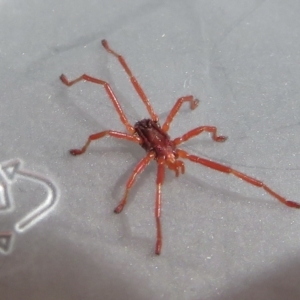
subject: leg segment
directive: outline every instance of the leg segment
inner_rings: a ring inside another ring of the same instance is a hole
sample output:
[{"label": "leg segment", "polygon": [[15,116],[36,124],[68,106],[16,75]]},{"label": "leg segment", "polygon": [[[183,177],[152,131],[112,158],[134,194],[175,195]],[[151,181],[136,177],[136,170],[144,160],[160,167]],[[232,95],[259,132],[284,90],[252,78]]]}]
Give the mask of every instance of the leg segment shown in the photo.
[{"label": "leg segment", "polygon": [[167,117],[165,122],[162,127],[162,130],[166,132],[169,130],[170,124],[175,116],[178,112],[184,102],[190,102],[190,106],[191,110],[193,110],[198,106],[199,102],[199,100],[194,98],[193,96],[186,96],[178,99]]},{"label": "leg segment", "polygon": [[89,137],[85,145],[80,149],[71,149],[70,152],[73,156],[79,155],[84,153],[91,142],[95,140],[99,139],[105,136],[106,135],[108,135],[112,137],[123,139],[134,142],[139,143],[140,143],[140,141],[138,137],[134,136],[124,133],[110,130],[106,130],[89,136]]},{"label": "leg segment", "polygon": [[161,251],[162,245],[162,239],[161,224],[160,220],[161,212],[161,190],[164,179],[165,173],[164,161],[162,160],[158,160],[157,178],[156,185],[157,185],[156,192],[155,214],[156,221],[157,235],[155,254],[159,255]]},{"label": "leg segment", "polygon": [[178,150],[178,155],[183,158],[189,159],[190,161],[198,163],[218,171],[229,174],[232,174],[248,183],[249,183],[257,187],[262,188],[269,194],[284,204],[290,207],[296,208],[300,208],[300,204],[296,202],[288,200],[276,193],[266,185],[262,182],[256,179],[229,167],[203,158],[188,154],[186,151],[182,150]]},{"label": "leg segment", "polygon": [[152,159],[154,158],[154,154],[150,152],[136,165],[126,185],[126,188],[124,196],[118,205],[114,210],[115,213],[120,213],[123,209],[127,201],[128,194],[129,192],[136,180],[137,175],[138,175],[144,171],[144,170]]},{"label": "leg segment", "polygon": [[132,125],[131,126],[121,107],[113,91],[108,83],[99,79],[94,78],[89,76],[85,74],[71,81],[68,80],[66,76],[63,73],[60,77],[60,78],[63,83],[68,86],[71,86],[76,83],[83,80],[95,83],[104,86],[105,90],[112,102],[117,112],[118,113],[122,123],[124,124],[129,133],[134,133],[134,129]]},{"label": "leg segment", "polygon": [[212,133],[212,139],[217,142],[222,142],[226,141],[227,137],[225,136],[218,136],[217,133],[217,128],[213,126],[200,126],[202,127],[198,127],[188,132],[181,137],[176,138],[172,141],[177,145],[178,145],[200,134],[203,132],[207,132]]},{"label": "leg segment", "polygon": [[125,71],[129,77],[132,84],[138,94],[144,103],[150,115],[152,120],[157,121],[158,121],[158,117],[154,111],[148,99],[143,90],[136,79],[133,75],[124,58],[110,48],[107,41],[106,40],[102,40],[102,44],[103,46],[106,50],[117,58]]}]

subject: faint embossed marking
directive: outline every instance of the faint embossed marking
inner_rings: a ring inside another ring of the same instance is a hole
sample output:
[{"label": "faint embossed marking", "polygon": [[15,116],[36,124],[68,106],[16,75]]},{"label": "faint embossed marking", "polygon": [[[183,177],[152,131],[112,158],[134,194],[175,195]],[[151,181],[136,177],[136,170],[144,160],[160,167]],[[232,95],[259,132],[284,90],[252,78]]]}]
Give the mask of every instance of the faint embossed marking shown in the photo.
[{"label": "faint embossed marking", "polygon": [[[10,213],[14,210],[16,199],[14,199],[11,191],[13,183],[18,179],[27,180],[43,186],[46,190],[47,194],[45,199],[36,207],[15,223],[14,227],[15,231],[20,233],[27,230],[47,215],[54,206],[57,201],[58,195],[55,185],[48,179],[41,175],[22,169],[22,162],[18,159],[14,159],[0,164],[0,213]],[[13,232],[9,231],[0,232],[0,252],[4,253],[8,253],[11,248],[11,244],[13,239]]]},{"label": "faint embossed marking", "polygon": [[0,232],[0,253],[8,253],[11,247],[12,243],[13,233],[11,232]]}]

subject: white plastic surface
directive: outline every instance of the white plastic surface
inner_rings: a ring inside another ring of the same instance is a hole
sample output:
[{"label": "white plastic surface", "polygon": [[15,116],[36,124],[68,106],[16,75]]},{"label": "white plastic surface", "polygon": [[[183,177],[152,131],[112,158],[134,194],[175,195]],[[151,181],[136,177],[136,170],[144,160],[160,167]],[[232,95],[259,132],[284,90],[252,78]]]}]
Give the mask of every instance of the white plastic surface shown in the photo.
[{"label": "white plastic surface", "polygon": [[263,191],[230,176],[187,162],[185,175],[175,178],[174,172],[168,171],[163,189],[162,225],[163,229],[163,248],[160,257],[154,255],[155,235],[154,205],[156,164],[152,162],[130,193],[128,204],[119,216],[112,212],[122,197],[127,179],[135,165],[145,154],[142,148],[132,143],[106,138],[91,144],[86,154],[73,158],[67,151],[83,145],[90,134],[107,129],[125,130],[103,88],[95,84],[82,82],[68,88],[58,80],[62,72],[71,80],[84,73],[109,81],[131,123],[149,116],[117,60],[102,48],[101,39],[106,38],[114,50],[123,55],[148,96],[155,110],[163,121],[179,96],[192,94],[202,102],[194,112],[185,104],[171,125],[170,135],[176,137],[199,125],[213,125],[230,138],[223,144],[214,143],[206,133],[185,144],[184,150],[228,165],[263,181],[277,192],[291,200],[300,201],[299,179],[300,175],[300,17],[300,2],[296,0],[279,1],[233,0],[158,1],[76,0],[29,1],[0,0],[0,158],[0,298],[5,300],[92,299],[124,299],[139,300],[154,299],[229,300],[251,299],[262,300],[300,299],[300,211],[286,207]]}]

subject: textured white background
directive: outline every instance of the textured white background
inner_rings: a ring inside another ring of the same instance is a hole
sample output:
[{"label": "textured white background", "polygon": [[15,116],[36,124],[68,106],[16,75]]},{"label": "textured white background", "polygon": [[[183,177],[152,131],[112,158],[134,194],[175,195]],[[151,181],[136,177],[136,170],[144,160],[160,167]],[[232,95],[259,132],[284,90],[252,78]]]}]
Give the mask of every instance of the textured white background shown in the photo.
[{"label": "textured white background", "polygon": [[[88,0],[17,1],[0,0],[0,154],[1,162],[14,158],[22,159],[28,169],[43,174],[54,182],[60,195],[58,203],[52,212],[27,232],[16,236],[11,253],[0,257],[0,297],[5,300],[20,299],[106,299],[168,299],[219,300],[262,299],[275,300],[300,298],[300,212],[286,207],[262,191],[235,178],[186,162],[186,175],[177,178],[169,171],[163,189],[163,248],[161,257],[154,256],[155,234],[154,214],[155,163],[148,167],[130,194],[128,205],[122,214],[114,215],[113,210],[122,196],[127,179],[136,162],[144,155],[144,150],[134,144],[107,138],[93,144],[85,155],[74,158],[67,153],[70,148],[82,146],[89,134],[106,129],[124,130],[102,86],[82,82],[68,89],[58,79],[63,72],[71,79],[85,73],[109,81],[116,93],[130,121],[134,122],[148,116],[145,109],[117,61],[102,48],[100,42],[104,37],[110,42],[110,46],[125,57],[162,120],[180,96],[192,94],[201,100],[200,106],[192,113],[185,104],[171,126],[170,134],[175,137],[199,125],[214,125],[230,139],[223,144],[214,143],[206,134],[187,143],[185,148],[192,153],[222,162],[262,180],[288,199],[299,201],[300,149],[299,125],[300,121],[300,2],[296,0],[277,1],[245,0],[146,1]],[[21,208],[15,203],[18,212],[30,205],[31,199],[23,195]],[[1,221],[1,230],[8,229]]]}]

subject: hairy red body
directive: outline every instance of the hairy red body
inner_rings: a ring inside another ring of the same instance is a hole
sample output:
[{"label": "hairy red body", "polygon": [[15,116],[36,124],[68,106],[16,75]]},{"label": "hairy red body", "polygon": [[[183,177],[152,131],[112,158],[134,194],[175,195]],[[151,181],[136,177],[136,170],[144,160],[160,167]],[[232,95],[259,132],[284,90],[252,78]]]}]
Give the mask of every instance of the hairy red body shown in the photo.
[{"label": "hairy red body", "polygon": [[136,132],[141,139],[142,142],[141,145],[147,152],[151,151],[155,152],[156,158],[163,157],[165,160],[173,156],[177,158],[178,157],[176,153],[176,147],[173,141],[171,141],[170,136],[165,132],[161,128],[160,124],[156,121],[149,119],[144,119],[139,121],[135,124],[134,128]]}]

